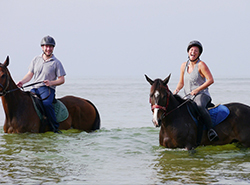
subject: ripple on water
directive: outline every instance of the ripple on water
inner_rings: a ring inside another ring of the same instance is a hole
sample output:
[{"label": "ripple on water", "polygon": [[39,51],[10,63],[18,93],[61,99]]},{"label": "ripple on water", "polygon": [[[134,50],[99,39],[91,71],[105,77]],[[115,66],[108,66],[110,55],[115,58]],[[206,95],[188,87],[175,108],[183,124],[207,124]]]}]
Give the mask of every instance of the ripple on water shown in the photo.
[{"label": "ripple on water", "polygon": [[50,132],[42,134],[5,134],[1,131],[0,138],[0,170],[1,176],[0,183],[15,184],[24,184],[28,183],[33,184],[50,183],[63,184],[98,184],[204,184],[222,184],[227,183],[232,184],[236,183],[240,184],[249,183],[250,171],[250,150],[241,150],[234,145],[214,146],[198,147],[195,153],[191,154],[184,149],[167,149],[158,145],[159,129],[148,127],[142,128],[130,128],[102,129],[92,133],[81,132],[76,130],[63,131],[63,134],[55,134]]}]

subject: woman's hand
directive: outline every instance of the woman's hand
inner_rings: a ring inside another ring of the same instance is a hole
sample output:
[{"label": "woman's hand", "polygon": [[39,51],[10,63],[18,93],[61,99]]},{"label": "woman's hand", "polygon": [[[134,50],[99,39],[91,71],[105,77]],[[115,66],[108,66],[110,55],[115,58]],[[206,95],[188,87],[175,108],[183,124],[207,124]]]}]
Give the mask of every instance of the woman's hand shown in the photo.
[{"label": "woman's hand", "polygon": [[190,95],[194,95],[194,96],[198,94],[199,92],[199,90],[198,89],[194,89],[190,94]]},{"label": "woman's hand", "polygon": [[172,93],[175,94],[173,95],[178,94],[179,90],[180,89],[177,89]]}]

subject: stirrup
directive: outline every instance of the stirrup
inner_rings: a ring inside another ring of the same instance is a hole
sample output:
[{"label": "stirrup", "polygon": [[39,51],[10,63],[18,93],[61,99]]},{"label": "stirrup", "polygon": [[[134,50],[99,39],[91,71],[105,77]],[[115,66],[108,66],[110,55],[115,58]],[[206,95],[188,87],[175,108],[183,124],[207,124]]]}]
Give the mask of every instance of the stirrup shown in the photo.
[{"label": "stirrup", "polygon": [[54,129],[54,133],[62,134],[62,132],[58,129]]},{"label": "stirrup", "polygon": [[218,141],[219,139],[217,134],[214,129],[210,129],[208,132],[208,139],[211,141]]}]

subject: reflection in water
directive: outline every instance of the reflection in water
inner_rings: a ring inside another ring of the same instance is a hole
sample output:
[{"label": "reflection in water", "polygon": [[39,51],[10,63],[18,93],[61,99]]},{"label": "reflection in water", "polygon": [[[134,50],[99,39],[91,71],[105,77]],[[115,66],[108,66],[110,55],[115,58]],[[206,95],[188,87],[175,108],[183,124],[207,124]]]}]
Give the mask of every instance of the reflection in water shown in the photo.
[{"label": "reflection in water", "polygon": [[230,183],[238,183],[242,181],[243,183],[250,182],[250,150],[242,150],[231,144],[232,145],[199,147],[196,149],[196,153],[192,154],[189,153],[185,150],[175,149],[177,150],[165,149],[160,149],[158,155],[157,162],[154,167],[160,180],[161,183],[168,183],[172,184],[181,183],[193,183],[204,184],[217,183],[221,184]]}]

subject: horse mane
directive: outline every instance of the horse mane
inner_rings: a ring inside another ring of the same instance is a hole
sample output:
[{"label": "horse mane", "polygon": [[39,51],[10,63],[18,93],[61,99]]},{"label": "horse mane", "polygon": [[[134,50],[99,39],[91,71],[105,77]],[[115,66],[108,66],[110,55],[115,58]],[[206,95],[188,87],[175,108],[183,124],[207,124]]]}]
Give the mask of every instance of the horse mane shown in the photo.
[{"label": "horse mane", "polygon": [[186,100],[184,99],[180,96],[176,94],[172,96],[176,97],[175,98],[180,104],[184,102]]}]

